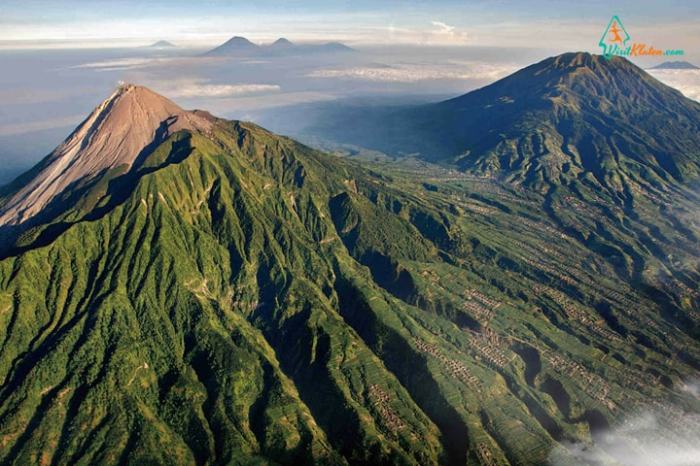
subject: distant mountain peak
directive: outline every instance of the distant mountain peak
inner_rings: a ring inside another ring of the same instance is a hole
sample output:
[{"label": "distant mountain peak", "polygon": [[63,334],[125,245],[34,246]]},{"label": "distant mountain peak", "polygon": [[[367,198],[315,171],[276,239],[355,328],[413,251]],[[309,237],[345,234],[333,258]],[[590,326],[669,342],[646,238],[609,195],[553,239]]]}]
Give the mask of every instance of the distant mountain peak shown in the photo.
[{"label": "distant mountain peak", "polygon": [[224,56],[241,57],[249,57],[253,56],[274,57],[319,54],[329,54],[351,52],[355,50],[339,42],[332,42],[313,44],[297,44],[292,42],[285,38],[279,38],[274,42],[270,44],[258,45],[241,36],[235,36],[224,43],[209,51],[204,55],[226,57]]},{"label": "distant mountain peak", "polygon": [[246,38],[241,36],[234,36],[219,47],[224,47],[231,48],[229,47],[255,49],[259,46]]},{"label": "distant mountain peak", "polygon": [[330,49],[338,51],[352,51],[356,50],[340,42],[329,42],[321,45],[327,49]]},{"label": "distant mountain peak", "polygon": [[41,162],[39,169],[34,177],[10,197],[0,210],[0,225],[21,223],[38,213],[55,197],[75,183],[83,182],[107,170],[122,167],[127,170],[132,166],[144,149],[155,140],[183,129],[205,131],[211,127],[211,120],[200,112],[185,111],[173,102],[145,87],[127,83],[120,83],[114,92],[95,109],[86,120],[81,123],[69,137]]},{"label": "distant mountain peak", "polygon": [[206,55],[221,56],[236,54],[249,54],[257,52],[261,47],[242,36],[235,36],[206,53]]},{"label": "distant mountain peak", "polygon": [[168,41],[164,40],[160,40],[148,46],[151,48],[176,48],[176,45]]},{"label": "distant mountain peak", "polygon": [[295,46],[295,44],[285,38],[280,38],[271,44],[271,47],[291,47]]},{"label": "distant mountain peak", "polygon": [[234,36],[225,43],[244,43],[254,45],[251,41],[246,38],[242,36]]},{"label": "distant mountain peak", "polygon": [[666,69],[673,70],[695,70],[700,69],[699,67],[690,63],[686,61],[667,61],[650,68],[652,70],[662,70]]}]

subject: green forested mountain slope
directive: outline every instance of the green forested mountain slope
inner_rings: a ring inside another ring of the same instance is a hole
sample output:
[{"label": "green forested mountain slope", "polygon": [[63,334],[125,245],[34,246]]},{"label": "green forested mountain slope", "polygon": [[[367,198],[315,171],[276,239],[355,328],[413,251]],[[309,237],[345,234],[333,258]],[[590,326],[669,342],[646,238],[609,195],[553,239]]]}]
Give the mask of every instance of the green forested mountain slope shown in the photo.
[{"label": "green forested mountain slope", "polygon": [[586,53],[565,53],[526,67],[492,84],[453,99],[433,104],[386,109],[358,108],[355,114],[327,116],[307,130],[310,134],[395,154],[416,155],[425,160],[450,163],[465,171],[496,176],[543,192],[555,185],[566,185],[579,189],[591,189],[625,199],[633,198],[635,189],[664,189],[697,178],[700,173],[700,104],[658,81],[643,70],[622,57],[607,58]]},{"label": "green forested mountain slope", "polygon": [[590,439],[591,432],[610,424],[634,407],[666,399],[695,410],[698,402],[677,389],[679,383],[696,373],[700,365],[698,338],[698,242],[692,231],[693,203],[676,192],[663,193],[674,206],[645,203],[633,225],[612,213],[600,216],[600,204],[566,206],[577,201],[557,192],[546,195],[429,166],[364,166],[317,152],[248,123],[217,121],[208,131],[180,130],[151,148],[126,174],[110,172],[63,195],[64,204],[23,231],[10,230],[0,263],[0,458],[2,464],[509,464],[542,464],[556,443]]}]

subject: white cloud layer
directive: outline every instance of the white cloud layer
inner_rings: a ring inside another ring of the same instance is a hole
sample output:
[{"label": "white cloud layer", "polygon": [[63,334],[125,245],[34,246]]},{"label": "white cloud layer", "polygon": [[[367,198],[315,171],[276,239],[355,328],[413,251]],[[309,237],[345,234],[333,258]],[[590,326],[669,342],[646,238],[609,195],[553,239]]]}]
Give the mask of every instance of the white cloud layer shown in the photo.
[{"label": "white cloud layer", "polygon": [[192,84],[179,89],[175,94],[176,97],[225,97],[274,92],[280,91],[280,86],[276,85],[258,84],[241,84],[227,85],[205,84]]},{"label": "white cloud layer", "polygon": [[273,84],[242,83],[230,84],[213,84],[206,80],[198,79],[189,79],[187,80],[171,80],[153,83],[152,87],[166,96],[173,98],[218,98],[235,97],[251,95],[276,93],[282,89],[279,85]]},{"label": "white cloud layer", "polygon": [[441,21],[431,21],[431,24],[436,28],[433,32],[433,34],[444,40],[439,40],[436,42],[447,42],[467,44],[469,38],[467,33],[464,31],[458,30],[457,27],[449,25]]},{"label": "white cloud layer", "polygon": [[432,25],[438,28],[438,32],[448,34],[453,34],[455,29],[455,27],[454,26],[450,26],[443,22],[437,21],[431,21]]},{"label": "white cloud layer", "polygon": [[675,88],[682,92],[687,97],[700,102],[700,70],[647,70],[650,74],[665,84]]},{"label": "white cloud layer", "polygon": [[92,69],[98,71],[118,71],[139,68],[153,64],[170,60],[161,58],[157,59],[133,57],[131,58],[123,58],[99,61],[97,62],[91,62],[73,66],[70,68],[77,69]]},{"label": "white cloud layer", "polygon": [[516,70],[515,65],[468,64],[461,65],[456,64],[451,66],[427,65],[419,65],[415,64],[407,65],[319,69],[308,74],[309,77],[318,78],[340,78],[380,82],[413,83],[422,81],[439,80],[467,80],[476,79],[495,80],[505,76]]},{"label": "white cloud layer", "polygon": [[601,434],[593,444],[576,443],[557,447],[551,452],[548,463],[553,466],[590,465],[602,465],[613,464],[623,466],[697,466],[700,462],[700,414],[686,411],[679,407],[659,403],[630,416],[619,425]]}]

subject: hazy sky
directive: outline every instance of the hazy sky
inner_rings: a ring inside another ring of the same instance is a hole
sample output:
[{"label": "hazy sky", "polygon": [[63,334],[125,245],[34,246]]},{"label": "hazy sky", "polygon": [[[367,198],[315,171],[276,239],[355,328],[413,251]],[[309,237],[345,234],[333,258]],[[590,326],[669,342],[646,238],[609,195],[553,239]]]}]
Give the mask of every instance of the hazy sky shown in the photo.
[{"label": "hazy sky", "polygon": [[[134,42],[163,38],[195,45],[216,43],[236,33],[258,41],[267,40],[283,35],[298,40],[337,39],[359,44],[385,43],[498,46],[550,46],[579,50],[594,50],[598,37],[612,14],[620,15],[634,40],[647,42],[660,48],[683,48],[689,51],[700,49],[700,2],[687,0],[645,1],[568,1],[538,0],[529,2],[510,0],[277,0],[234,1],[128,0],[115,1],[93,0],[0,0],[0,41],[70,41],[80,45],[114,45],[115,39]],[[23,45],[5,42],[4,46]]]}]

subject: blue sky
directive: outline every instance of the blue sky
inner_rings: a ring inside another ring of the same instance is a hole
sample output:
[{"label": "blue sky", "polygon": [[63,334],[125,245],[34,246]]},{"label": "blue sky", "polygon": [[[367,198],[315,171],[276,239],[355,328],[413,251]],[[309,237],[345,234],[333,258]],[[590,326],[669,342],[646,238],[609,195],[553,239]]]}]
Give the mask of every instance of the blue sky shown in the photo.
[{"label": "blue sky", "polygon": [[634,38],[664,48],[700,49],[700,2],[671,0],[660,2],[620,0],[611,7],[609,1],[586,1],[440,0],[325,0],[239,1],[123,0],[119,1],[87,0],[52,1],[44,0],[0,0],[0,41],[69,41],[86,45],[112,43],[116,40],[128,42],[143,42],[161,38],[202,46],[216,43],[233,35],[243,35],[260,42],[283,36],[298,40],[341,40],[358,44],[380,43],[499,46],[529,46],[589,50],[595,48],[595,36],[600,34],[611,15],[619,14]]}]

